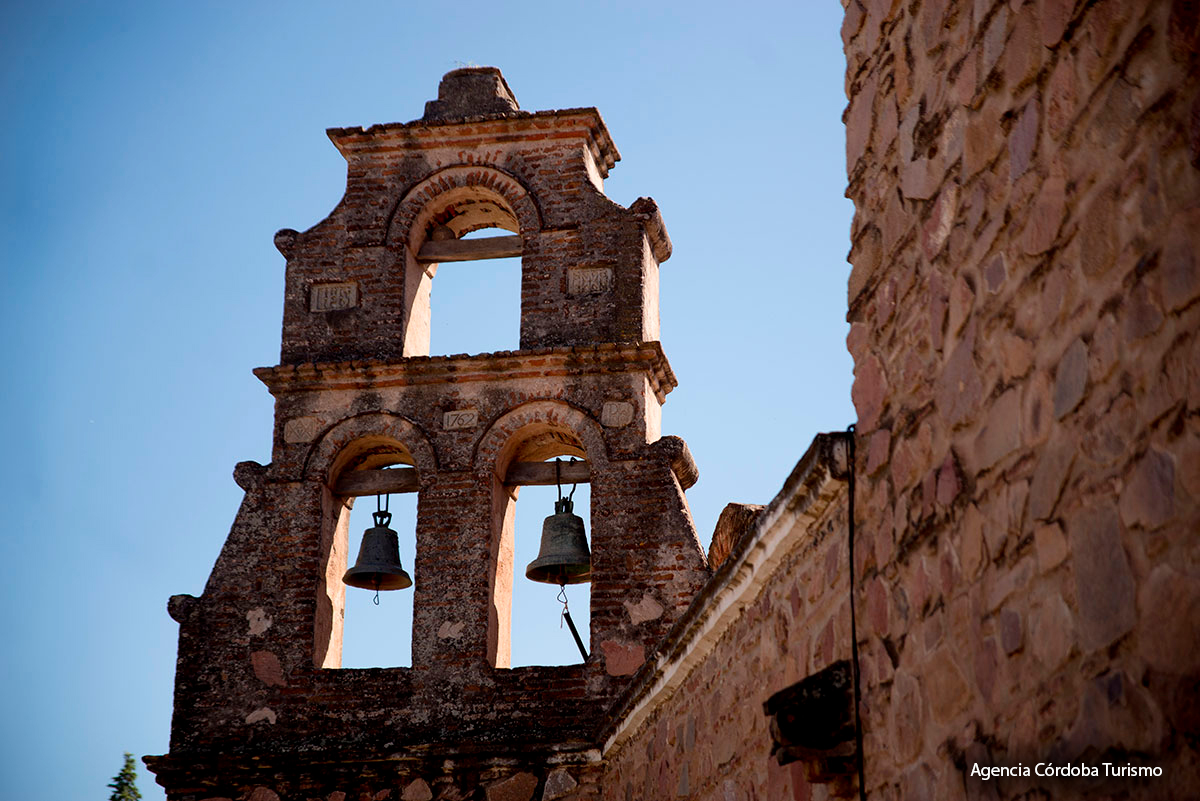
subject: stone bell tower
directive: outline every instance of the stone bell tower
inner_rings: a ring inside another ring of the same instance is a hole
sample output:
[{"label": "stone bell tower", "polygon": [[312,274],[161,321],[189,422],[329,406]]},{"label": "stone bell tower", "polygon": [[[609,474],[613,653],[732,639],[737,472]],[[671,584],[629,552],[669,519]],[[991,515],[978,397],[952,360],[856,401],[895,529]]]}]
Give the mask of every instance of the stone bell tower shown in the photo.
[{"label": "stone bell tower", "polygon": [[[281,230],[274,239],[286,265],[281,364],[255,371],[276,399],[272,463],[240,462],[233,474],[246,496],[201,597],[174,595],[168,608],[180,631],[170,754],[146,759],[171,799],[513,799],[594,797],[599,779],[596,733],[610,705],[710,575],[683,494],[698,475],[683,440],[660,435],[661,404],[676,382],[658,341],[658,270],[672,250],[656,203],[644,197],[625,209],[603,195],[602,181],[619,156],[596,109],[522,112],[499,70],[473,67],[448,73],[418,121],[327,131],[349,165],[346,193],[331,215],[307,231]],[[592,564],[590,655],[583,664],[509,668],[515,497],[523,484],[553,483],[552,457],[582,458],[570,478],[591,482],[591,509],[577,510],[588,523]],[[356,495],[417,492],[416,553],[403,555],[414,576],[414,612],[411,668],[340,669],[350,502]],[[440,263],[521,256],[520,350],[474,355],[429,355],[430,295]],[[510,235],[480,240],[461,237],[480,228],[504,228]]]}]

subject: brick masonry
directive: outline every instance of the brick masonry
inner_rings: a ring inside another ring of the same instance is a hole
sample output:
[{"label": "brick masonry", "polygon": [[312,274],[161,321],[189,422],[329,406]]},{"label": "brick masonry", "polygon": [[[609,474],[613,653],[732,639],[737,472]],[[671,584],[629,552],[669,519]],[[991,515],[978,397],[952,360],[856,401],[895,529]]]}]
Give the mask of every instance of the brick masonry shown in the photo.
[{"label": "brick masonry", "polygon": [[[485,799],[595,798],[601,767],[594,736],[606,710],[710,575],[683,493],[697,478],[684,441],[660,432],[660,408],[676,381],[658,341],[657,272],[671,245],[654,201],[642,198],[626,210],[603,196],[601,181],[618,156],[595,109],[529,113],[519,109],[498,69],[472,68],[448,73],[422,120],[328,133],[348,162],[347,193],[330,217],[305,232],[280,231],[275,243],[287,259],[281,364],[256,371],[277,401],[272,462],[238,464],[234,475],[246,496],[201,597],[175,596],[169,606],[180,636],[170,754],[146,759],[173,801],[209,799]],[[583,511],[592,548],[590,657],[580,665],[508,668],[511,585],[523,566],[513,565],[513,504],[520,489],[503,484],[510,463],[581,457],[590,465],[591,509]],[[400,464],[417,474],[416,555],[404,554],[415,580],[412,668],[340,669],[350,500],[333,491],[346,474]],[[521,350],[488,354],[428,356],[429,289],[438,265],[419,255],[426,241],[446,243],[486,227],[507,228],[519,237],[522,260]]]}]

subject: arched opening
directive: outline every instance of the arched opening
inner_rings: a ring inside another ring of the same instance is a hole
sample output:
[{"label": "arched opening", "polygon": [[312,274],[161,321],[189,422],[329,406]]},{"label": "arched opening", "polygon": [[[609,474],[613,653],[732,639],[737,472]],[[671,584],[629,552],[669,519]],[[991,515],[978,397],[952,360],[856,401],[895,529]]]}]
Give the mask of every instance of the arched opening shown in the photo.
[{"label": "arched opening", "polygon": [[412,456],[404,445],[382,436],[360,438],[338,454],[329,491],[334,513],[332,542],[323,584],[331,609],[329,648],[321,666],[351,668],[380,667],[412,667],[413,589],[378,592],[345,584],[346,570],[356,565],[365,531],[376,525],[372,514],[383,507],[391,516],[385,525],[398,535],[399,564],[415,581],[418,480]]},{"label": "arched opening", "polygon": [[[436,264],[430,291],[430,353],[440,355],[486,353],[519,349],[522,265],[520,257],[503,257],[478,261],[448,262]],[[492,229],[478,229],[464,235],[459,241],[484,241],[498,238]]]},{"label": "arched opening", "polygon": [[[564,624],[560,591],[565,593],[570,614],[585,649],[590,651],[590,583],[560,585],[527,579],[526,566],[539,557],[544,520],[555,512],[555,501],[573,492],[574,513],[581,518],[590,545],[592,528],[590,487],[585,479],[572,486],[583,465],[576,463],[576,470],[566,468],[570,459],[586,460],[586,453],[578,437],[571,431],[542,423],[525,427],[513,437],[502,458],[505,479],[497,489],[497,503],[493,511],[494,561],[493,599],[497,637],[495,667],[548,666],[578,664],[585,661],[568,627]],[[554,462],[561,457],[558,469]]]},{"label": "arched opening", "polygon": [[[584,661],[562,616],[562,605],[558,599],[560,586],[527,580],[525,573],[527,566],[538,557],[544,520],[553,513],[559,490],[554,486],[528,486],[520,488],[516,508],[514,554],[514,578],[511,608],[511,666],[577,664]],[[590,650],[590,583],[567,584],[564,589],[571,616],[586,649]],[[574,512],[583,519],[590,544],[592,532],[590,486],[585,483],[576,485],[573,498]],[[564,497],[571,492],[571,485],[563,486]]]},{"label": "arched opening", "polygon": [[[412,667],[413,588],[379,592],[347,586],[345,592],[342,656],[341,667],[348,668],[389,667]],[[387,494],[384,501],[392,517],[388,526],[398,534],[400,563],[405,571],[416,580],[414,572],[416,549],[415,533],[417,493]],[[349,553],[349,565],[354,565],[365,530],[375,525],[371,514],[377,510],[379,495],[347,499]]]},{"label": "arched opening", "polygon": [[[520,219],[530,223],[530,205],[521,188],[505,176],[510,185],[501,190],[493,186],[470,183],[440,191],[411,214],[407,235],[405,355],[483,353],[519,349],[523,244]],[[513,209],[513,201],[523,208],[522,214]],[[515,194],[512,203],[504,192]]]}]

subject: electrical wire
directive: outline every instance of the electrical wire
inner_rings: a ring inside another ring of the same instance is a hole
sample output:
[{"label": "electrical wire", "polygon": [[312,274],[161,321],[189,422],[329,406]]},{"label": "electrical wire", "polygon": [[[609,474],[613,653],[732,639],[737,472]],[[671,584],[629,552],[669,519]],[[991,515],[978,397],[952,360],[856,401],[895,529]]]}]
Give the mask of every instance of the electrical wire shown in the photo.
[{"label": "electrical wire", "polygon": [[848,537],[852,664],[856,753],[856,763],[858,775],[860,801],[866,801],[862,724],[860,711],[861,701],[860,681],[861,677],[856,622],[855,599],[855,566],[854,551],[855,529],[855,479],[856,453],[855,449],[856,425],[851,423],[847,428],[848,464]]}]

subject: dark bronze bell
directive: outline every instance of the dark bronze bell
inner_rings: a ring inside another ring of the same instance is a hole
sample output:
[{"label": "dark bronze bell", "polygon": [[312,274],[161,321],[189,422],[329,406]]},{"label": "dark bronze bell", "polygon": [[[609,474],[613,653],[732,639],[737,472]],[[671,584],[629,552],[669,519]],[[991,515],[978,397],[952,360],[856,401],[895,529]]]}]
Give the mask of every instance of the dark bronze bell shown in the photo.
[{"label": "dark bronze bell", "polygon": [[344,584],[354,587],[372,590],[395,590],[410,587],[413,583],[411,577],[403,568],[400,561],[397,532],[387,527],[392,515],[385,511],[378,511],[373,514],[375,526],[366,530],[363,536],[357,560],[354,566],[347,570],[343,577]]},{"label": "dark bronze bell", "polygon": [[573,513],[573,504],[569,499],[563,498],[555,502],[555,513],[544,520],[539,556],[526,567],[526,577],[532,580],[550,584],[576,584],[590,581],[590,552],[586,538],[583,520]]}]

